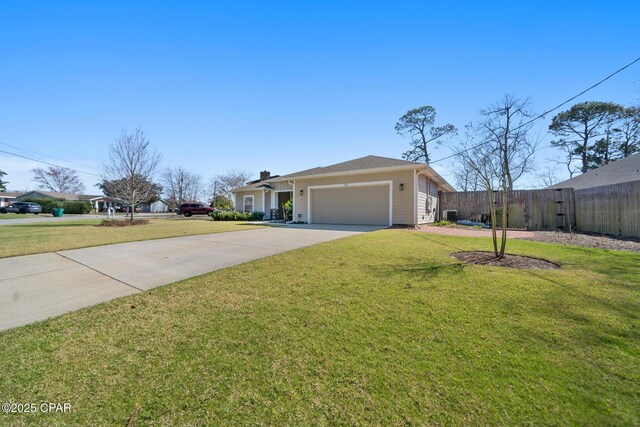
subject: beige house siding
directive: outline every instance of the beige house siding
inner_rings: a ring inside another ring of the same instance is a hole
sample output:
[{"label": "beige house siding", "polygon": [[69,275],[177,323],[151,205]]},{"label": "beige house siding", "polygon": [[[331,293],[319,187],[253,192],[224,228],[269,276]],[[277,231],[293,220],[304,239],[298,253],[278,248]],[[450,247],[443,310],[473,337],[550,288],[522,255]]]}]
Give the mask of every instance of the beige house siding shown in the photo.
[{"label": "beige house siding", "polygon": [[[254,191],[242,191],[235,193],[235,207],[237,211],[244,211],[243,197],[245,196],[254,195],[254,211],[265,211],[263,203],[263,198],[264,190],[256,190]],[[265,198],[269,196],[268,193]]]},{"label": "beige house siding", "polygon": [[277,182],[269,183],[270,186],[274,188],[275,191],[286,190],[291,190],[294,188],[288,182],[284,181],[279,181],[281,182]]},{"label": "beige house siding", "polygon": [[[392,220],[393,224],[415,224],[415,219],[414,178],[415,170],[405,170],[381,173],[361,174],[345,176],[325,177],[320,177],[313,179],[308,179],[300,178],[295,180],[295,191],[294,196],[295,203],[294,221],[308,222],[308,199],[310,186],[316,186],[351,183],[373,182],[384,181],[392,181]],[[402,182],[405,188],[401,191],[399,187]],[[300,196],[300,190],[304,191]]]},{"label": "beige house siding", "polygon": [[418,176],[418,223],[421,224],[435,222],[438,209],[438,191],[441,189],[433,182],[423,175]]}]

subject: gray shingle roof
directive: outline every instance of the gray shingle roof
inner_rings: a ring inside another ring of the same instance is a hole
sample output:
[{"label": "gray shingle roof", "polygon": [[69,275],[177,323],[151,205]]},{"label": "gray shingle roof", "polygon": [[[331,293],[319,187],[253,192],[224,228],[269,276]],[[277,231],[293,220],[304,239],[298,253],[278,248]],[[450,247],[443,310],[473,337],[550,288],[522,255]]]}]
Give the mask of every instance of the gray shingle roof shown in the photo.
[{"label": "gray shingle roof", "polygon": [[24,193],[22,193],[20,197],[37,197],[38,194],[43,196],[57,199],[74,200],[89,200],[93,198],[101,197],[102,196],[94,195],[77,194],[69,193],[63,193],[46,191],[38,190],[35,190]]},{"label": "gray shingle roof", "polygon": [[295,178],[305,176],[344,172],[371,169],[384,168],[402,166],[425,166],[421,163],[413,162],[405,160],[369,155],[364,157],[323,167],[317,167],[293,173],[288,175],[284,175],[283,178]]},{"label": "gray shingle roof", "polygon": [[640,152],[631,156],[616,161],[587,172],[578,176],[554,185],[548,188],[573,188],[577,190],[582,189],[634,181],[640,181]]}]

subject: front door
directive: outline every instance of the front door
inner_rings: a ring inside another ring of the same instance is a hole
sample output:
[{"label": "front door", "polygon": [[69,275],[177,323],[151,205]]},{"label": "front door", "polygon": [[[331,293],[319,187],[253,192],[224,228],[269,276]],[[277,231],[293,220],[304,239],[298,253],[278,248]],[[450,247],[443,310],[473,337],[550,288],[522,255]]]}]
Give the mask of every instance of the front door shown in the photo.
[{"label": "front door", "polygon": [[282,192],[278,192],[277,195],[277,204],[276,208],[278,209],[279,220],[285,220],[284,213],[284,204],[292,198],[292,192],[288,191],[284,191]]}]

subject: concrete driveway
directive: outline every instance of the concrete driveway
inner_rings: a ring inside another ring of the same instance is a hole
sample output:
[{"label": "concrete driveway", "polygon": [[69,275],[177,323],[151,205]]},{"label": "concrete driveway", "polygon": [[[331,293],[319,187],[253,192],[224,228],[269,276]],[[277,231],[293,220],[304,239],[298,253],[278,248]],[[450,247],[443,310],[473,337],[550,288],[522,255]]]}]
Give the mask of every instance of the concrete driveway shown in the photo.
[{"label": "concrete driveway", "polygon": [[350,226],[300,226],[267,227],[258,229],[118,244],[59,252],[0,259],[0,270],[3,274],[0,280],[0,330],[16,327],[123,296],[140,292],[180,280],[287,251],[378,229],[382,227]]}]

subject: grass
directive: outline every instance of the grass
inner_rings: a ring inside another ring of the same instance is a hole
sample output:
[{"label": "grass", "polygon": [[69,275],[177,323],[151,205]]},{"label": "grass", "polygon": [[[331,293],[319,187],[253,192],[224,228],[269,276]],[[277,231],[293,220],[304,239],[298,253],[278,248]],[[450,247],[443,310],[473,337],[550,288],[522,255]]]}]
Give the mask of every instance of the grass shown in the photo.
[{"label": "grass", "polygon": [[207,218],[190,219],[177,218],[173,219],[150,219],[149,224],[126,227],[97,227],[101,219],[87,219],[0,226],[0,231],[3,237],[3,243],[0,247],[0,258],[72,249],[118,243],[175,237],[222,232],[244,230],[257,227],[243,222],[215,222]]},{"label": "grass", "polygon": [[541,257],[562,265],[560,270],[523,271],[461,264],[448,256],[458,250],[487,250],[489,239],[442,236],[399,230],[384,230],[318,245],[233,267],[24,327],[0,333],[0,400],[20,402],[70,402],[72,414],[0,415],[0,423],[96,425],[124,425],[138,404],[137,425],[213,424],[376,425],[640,425],[640,254],[512,240],[508,252]]},{"label": "grass", "polygon": [[[33,214],[21,214],[11,213],[1,214],[0,212],[0,220],[20,219],[31,218],[37,218],[41,217],[42,214],[37,215]],[[45,215],[43,216],[51,216],[49,215],[43,214]]]}]

